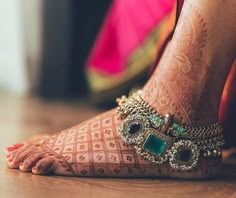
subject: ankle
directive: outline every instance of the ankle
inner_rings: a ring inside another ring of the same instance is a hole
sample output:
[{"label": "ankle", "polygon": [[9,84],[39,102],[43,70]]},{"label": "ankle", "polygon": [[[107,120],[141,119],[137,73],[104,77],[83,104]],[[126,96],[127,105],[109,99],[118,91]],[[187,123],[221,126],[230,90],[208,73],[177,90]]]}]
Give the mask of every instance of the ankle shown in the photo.
[{"label": "ankle", "polygon": [[[162,114],[169,113],[175,115],[176,121],[186,124],[201,125],[218,121],[218,115],[219,105],[224,84],[232,62],[232,47],[229,42],[223,43],[217,36],[221,35],[223,40],[226,35],[217,34],[215,37],[214,20],[213,12],[209,17],[205,11],[209,9],[201,8],[197,5],[191,5],[197,3],[188,1],[184,6],[183,10],[171,42],[165,51],[160,61],[158,66],[151,79],[144,88],[144,99],[153,106],[156,110]],[[220,49],[221,52],[219,56],[219,48],[215,48],[213,41],[219,46],[224,44]],[[191,10],[191,16],[188,15]],[[214,3],[214,6],[219,6]],[[223,47],[224,52],[221,51]]]}]

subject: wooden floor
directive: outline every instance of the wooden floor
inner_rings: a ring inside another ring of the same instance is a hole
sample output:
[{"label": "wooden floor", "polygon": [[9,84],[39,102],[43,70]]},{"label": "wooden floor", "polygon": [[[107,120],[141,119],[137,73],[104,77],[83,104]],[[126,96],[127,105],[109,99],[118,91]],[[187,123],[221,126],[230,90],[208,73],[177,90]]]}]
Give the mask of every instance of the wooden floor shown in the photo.
[{"label": "wooden floor", "polygon": [[95,178],[76,178],[56,176],[37,176],[30,173],[23,173],[16,170],[12,170],[7,168],[5,160],[5,147],[24,140],[32,135],[57,131],[63,129],[95,115],[99,111],[82,102],[77,104],[57,102],[46,102],[36,98],[25,98],[15,97],[5,94],[0,94],[0,173],[0,198],[18,198],[69,197],[78,197],[85,198],[89,197],[104,198],[122,198],[143,197],[147,198],[158,197],[173,197],[177,198],[194,197],[217,197],[221,198],[228,197],[236,197],[236,161],[233,157],[225,163],[219,177],[213,180],[201,181],[192,181],[168,179],[117,179],[107,178],[103,179]]}]

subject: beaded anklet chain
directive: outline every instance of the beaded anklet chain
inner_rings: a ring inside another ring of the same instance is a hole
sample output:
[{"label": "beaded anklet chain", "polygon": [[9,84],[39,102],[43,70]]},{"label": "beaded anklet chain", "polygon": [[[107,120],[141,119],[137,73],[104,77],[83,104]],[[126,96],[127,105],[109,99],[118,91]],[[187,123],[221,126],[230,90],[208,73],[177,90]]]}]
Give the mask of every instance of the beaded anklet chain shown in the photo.
[{"label": "beaded anklet chain", "polygon": [[125,143],[133,145],[139,155],[148,160],[154,163],[159,164],[169,161],[170,166],[175,169],[190,170],[197,166],[200,156],[207,157],[217,157],[221,156],[221,147],[224,145],[223,130],[220,124],[218,123],[211,124],[207,126],[193,126],[181,125],[173,122],[173,116],[167,113],[164,117],[159,115],[152,107],[141,98],[141,91],[137,91],[128,98],[124,96],[117,99],[118,106],[117,108],[117,112],[123,120],[119,128],[119,133],[122,139]]}]

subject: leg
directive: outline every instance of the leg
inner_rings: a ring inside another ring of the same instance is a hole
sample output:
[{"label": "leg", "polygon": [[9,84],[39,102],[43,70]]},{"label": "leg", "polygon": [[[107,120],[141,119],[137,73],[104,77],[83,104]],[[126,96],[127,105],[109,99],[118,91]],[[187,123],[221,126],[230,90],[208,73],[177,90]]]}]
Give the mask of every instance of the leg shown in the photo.
[{"label": "leg", "polygon": [[[236,27],[232,20],[236,15],[233,10],[236,6],[234,2],[226,1],[223,3],[216,2],[192,1],[185,2],[185,3],[172,40],[164,54],[161,61],[152,78],[145,86],[145,99],[163,113],[168,112],[179,115],[178,120],[188,124],[202,124],[216,121],[222,92],[230,67],[235,57],[236,39],[234,35]],[[173,110],[168,110],[171,104]],[[227,20],[227,24],[223,23]]]},{"label": "leg", "polygon": [[[221,94],[229,68],[232,63],[235,50],[236,42],[234,37],[236,29],[232,20],[236,17],[235,9],[236,5],[233,1],[223,1],[220,5],[218,1],[210,1],[200,0],[198,1],[186,1],[173,38],[166,50],[155,72],[143,89],[144,95],[144,100],[154,107],[162,114],[169,113],[174,114],[177,122],[195,125],[204,124],[208,124],[217,121],[217,114]],[[12,168],[19,168],[23,171],[31,171],[36,174],[45,174],[51,172],[55,174],[75,176],[114,176],[118,177],[151,176],[165,176],[185,178],[199,178],[211,176],[215,174],[220,163],[220,159],[216,159],[212,161],[202,160],[197,168],[192,171],[177,171],[170,168],[168,164],[155,165],[150,162],[143,159],[136,153],[132,146],[125,145],[120,138],[118,132],[118,128],[121,122],[114,110],[111,110],[92,119],[78,125],[72,128],[61,132],[49,137],[40,144],[33,143],[27,144],[19,148],[8,152],[8,165]]]}]

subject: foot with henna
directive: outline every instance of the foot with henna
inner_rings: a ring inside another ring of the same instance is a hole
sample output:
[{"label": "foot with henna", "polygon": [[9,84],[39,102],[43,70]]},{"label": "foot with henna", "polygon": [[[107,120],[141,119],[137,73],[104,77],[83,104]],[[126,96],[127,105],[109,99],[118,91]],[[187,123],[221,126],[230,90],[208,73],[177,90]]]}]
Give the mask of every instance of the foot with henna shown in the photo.
[{"label": "foot with henna", "polygon": [[219,106],[223,88],[229,71],[235,57],[236,45],[236,25],[233,21],[236,17],[236,2],[228,0],[222,1],[189,0],[184,3],[173,37],[167,46],[153,74],[139,93],[128,98],[122,98],[118,101],[120,107],[118,112],[114,109],[106,112],[73,127],[50,136],[37,137],[23,143],[14,145],[8,148],[6,156],[9,168],[40,175],[51,174],[69,176],[98,177],[156,177],[187,178],[192,179],[214,177],[217,173],[221,164],[221,148],[220,139],[222,131],[218,119]]}]

